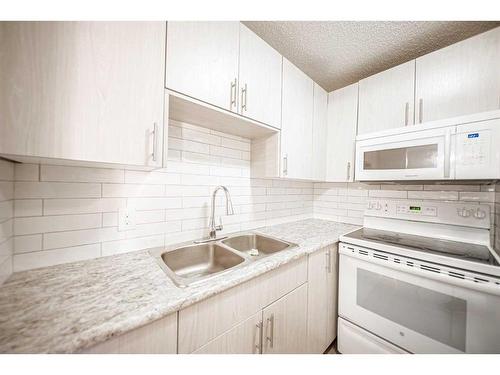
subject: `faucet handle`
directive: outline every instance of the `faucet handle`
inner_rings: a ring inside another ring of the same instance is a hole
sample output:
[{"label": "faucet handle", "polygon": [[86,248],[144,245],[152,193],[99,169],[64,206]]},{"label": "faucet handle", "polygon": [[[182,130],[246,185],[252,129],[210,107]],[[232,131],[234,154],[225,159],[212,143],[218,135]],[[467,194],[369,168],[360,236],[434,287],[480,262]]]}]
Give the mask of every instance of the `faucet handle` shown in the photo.
[{"label": "faucet handle", "polygon": [[223,218],[219,216],[219,225],[216,225],[215,228],[216,231],[221,231],[223,228],[222,219]]}]

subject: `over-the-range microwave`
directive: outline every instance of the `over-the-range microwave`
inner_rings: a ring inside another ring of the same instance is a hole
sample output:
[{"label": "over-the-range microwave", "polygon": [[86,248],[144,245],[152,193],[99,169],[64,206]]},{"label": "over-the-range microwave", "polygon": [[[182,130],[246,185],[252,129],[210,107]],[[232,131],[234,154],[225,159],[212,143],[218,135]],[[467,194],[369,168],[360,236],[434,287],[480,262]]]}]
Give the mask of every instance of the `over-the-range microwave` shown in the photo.
[{"label": "over-the-range microwave", "polygon": [[422,124],[361,135],[356,137],[356,165],[355,174],[356,180],[364,181],[411,180],[461,180],[500,179],[500,110],[496,110],[472,115],[431,122]]}]

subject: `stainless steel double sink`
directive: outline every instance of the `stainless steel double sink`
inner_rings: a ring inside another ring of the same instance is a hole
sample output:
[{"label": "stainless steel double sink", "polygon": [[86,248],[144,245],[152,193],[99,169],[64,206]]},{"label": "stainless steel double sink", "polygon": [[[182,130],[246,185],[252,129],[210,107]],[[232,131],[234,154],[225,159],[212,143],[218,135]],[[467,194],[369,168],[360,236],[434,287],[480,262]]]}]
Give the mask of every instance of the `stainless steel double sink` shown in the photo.
[{"label": "stainless steel double sink", "polygon": [[246,233],[207,243],[186,245],[172,249],[161,248],[150,250],[151,255],[155,258],[162,269],[174,282],[178,287],[185,287],[203,281],[227,271],[240,267],[253,261],[297,246],[293,243],[254,233]]}]

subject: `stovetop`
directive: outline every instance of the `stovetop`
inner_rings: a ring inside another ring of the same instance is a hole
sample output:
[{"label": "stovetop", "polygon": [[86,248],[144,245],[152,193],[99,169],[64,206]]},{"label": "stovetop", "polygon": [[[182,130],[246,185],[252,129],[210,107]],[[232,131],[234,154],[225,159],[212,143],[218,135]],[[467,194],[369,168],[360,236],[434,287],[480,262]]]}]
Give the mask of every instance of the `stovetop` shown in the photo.
[{"label": "stovetop", "polygon": [[487,246],[441,239],[417,235],[366,228],[362,228],[344,236],[344,237],[394,246],[416,251],[443,256],[495,266],[500,266],[500,265],[493,256]]}]

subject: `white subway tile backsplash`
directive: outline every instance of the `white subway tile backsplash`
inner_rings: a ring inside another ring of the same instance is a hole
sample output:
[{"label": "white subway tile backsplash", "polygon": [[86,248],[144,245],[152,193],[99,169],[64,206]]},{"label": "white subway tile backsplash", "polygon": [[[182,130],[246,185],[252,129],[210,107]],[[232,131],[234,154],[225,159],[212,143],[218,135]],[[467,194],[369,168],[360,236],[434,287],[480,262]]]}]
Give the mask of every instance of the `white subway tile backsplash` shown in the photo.
[{"label": "white subway tile backsplash", "polygon": [[14,232],[15,236],[22,235],[39,233],[56,232],[83,229],[98,228],[102,226],[102,215],[98,213],[93,214],[73,215],[51,216],[16,218],[14,220]]},{"label": "white subway tile backsplash", "polygon": [[14,163],[11,162],[6,160],[0,159],[0,180],[7,181],[14,181]]},{"label": "white subway tile backsplash", "polygon": [[458,200],[458,192],[454,191],[408,191],[408,199],[433,200],[442,200],[446,201],[450,200],[451,201]]},{"label": "white subway tile backsplash", "polygon": [[102,197],[108,198],[109,197],[160,197],[164,196],[165,192],[165,185],[151,185],[145,184],[141,185],[137,184],[102,184]]},{"label": "white subway tile backsplash", "polygon": [[16,254],[30,252],[38,251],[42,250],[42,246],[43,234],[35,234],[33,235],[16,235],[14,238],[14,253]]},{"label": "white subway tile backsplash", "polygon": [[180,183],[180,174],[161,172],[154,171],[152,172],[138,171],[127,170],[125,173],[125,184],[139,184],[143,185],[150,184],[161,184],[165,185],[178,184]]},{"label": "white subway tile backsplash", "polygon": [[80,246],[61,249],[49,250],[23,254],[14,254],[14,272],[64,263],[77,261],[99,257],[101,254],[101,244],[93,244],[91,245]]},{"label": "white subway tile backsplash", "polygon": [[40,181],[64,182],[68,181],[77,182],[92,182],[115,183],[124,183],[124,170],[113,169],[95,168],[67,166],[46,165],[40,165]]},{"label": "white subway tile backsplash", "polygon": [[369,197],[380,198],[388,198],[399,199],[403,199],[407,198],[408,194],[406,190],[370,190],[369,193]]},{"label": "white subway tile backsplash", "polygon": [[17,217],[42,216],[43,211],[42,199],[18,199],[20,200],[15,200],[14,205],[14,216]]},{"label": "white subway tile backsplash", "polygon": [[459,192],[459,199],[463,201],[467,201],[482,202],[494,203],[495,199],[495,193],[493,192],[483,192],[475,191],[473,192]]},{"label": "white subway tile backsplash", "polygon": [[[439,185],[343,183],[317,183],[276,179],[258,179],[250,177],[250,140],[188,124],[172,121],[169,133],[168,168],[149,172],[132,170],[19,164],[14,167],[12,163],[0,161],[0,181],[13,181],[16,175],[15,183],[0,185],[0,231],[0,244],[13,242],[14,254],[14,270],[20,270],[188,241],[206,236],[209,219],[211,194],[217,185],[226,185],[231,193],[235,215],[225,216],[223,194],[218,195],[216,203],[216,215],[222,215],[225,233],[313,217],[362,225],[365,202],[371,198],[408,199],[445,199],[494,202],[494,192],[477,185]],[[118,231],[118,210],[128,206],[136,209],[136,228],[128,231]],[[14,228],[17,234],[13,237]]]},{"label": "white subway tile backsplash", "polygon": [[0,223],[10,219],[14,216],[14,202],[11,200],[7,201],[0,202]]},{"label": "white subway tile backsplash", "polygon": [[13,231],[14,203],[14,189],[15,167],[14,163],[0,159],[0,285],[9,278],[13,271],[14,232]]},{"label": "white subway tile backsplash", "polygon": [[93,198],[101,196],[101,185],[97,183],[73,183],[69,182],[65,183],[59,182],[15,182],[14,186],[16,199],[31,198]]},{"label": "white subway tile backsplash", "polygon": [[131,251],[157,247],[164,246],[165,239],[163,235],[158,235],[154,236],[151,236],[140,238],[122,240],[107,242],[102,243],[102,256],[107,256]]},{"label": "white subway tile backsplash", "polygon": [[126,199],[122,198],[102,198],[98,199],[44,199],[43,204],[43,215],[50,215],[79,214],[87,213],[108,212],[116,211],[126,206]]}]

